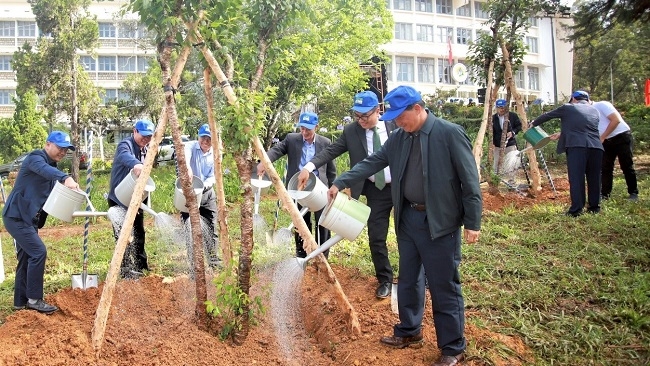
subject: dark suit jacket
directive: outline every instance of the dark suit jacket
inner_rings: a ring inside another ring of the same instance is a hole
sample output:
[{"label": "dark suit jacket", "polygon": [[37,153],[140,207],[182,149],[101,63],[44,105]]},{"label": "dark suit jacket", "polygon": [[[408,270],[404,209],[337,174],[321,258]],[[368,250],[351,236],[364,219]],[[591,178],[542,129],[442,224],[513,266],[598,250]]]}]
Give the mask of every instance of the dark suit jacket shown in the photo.
[{"label": "dark suit jacket", "polygon": [[[351,168],[368,156],[368,151],[366,135],[366,131],[358,122],[354,122],[345,126],[343,131],[339,138],[326,149],[315,155],[311,162],[318,168],[333,160],[347,151],[349,154],[349,163]],[[353,198],[358,199],[362,192],[364,181],[359,181],[351,186],[351,194]],[[389,136],[395,128],[394,122],[385,122],[387,132]],[[382,124],[382,121],[377,122]]]},{"label": "dark suit jacket", "polygon": [[[303,138],[300,133],[289,133],[282,141],[274,145],[267,153],[269,158],[272,162],[287,154],[288,159],[287,176],[286,186],[293,175],[297,173],[302,154]],[[318,178],[329,188],[336,177],[336,167],[333,161],[329,161],[326,165],[318,168]],[[315,156],[332,144],[330,139],[319,135],[315,135],[314,144],[315,142]]]},{"label": "dark suit jacket", "polygon": [[566,148],[577,147],[594,148],[603,150],[603,146],[600,141],[600,137],[598,129],[599,119],[599,111],[587,102],[583,101],[573,104],[569,103],[565,104],[554,110],[541,115],[531,122],[533,126],[538,126],[549,120],[556,118],[560,118],[561,122],[561,134],[557,144],[557,152],[560,154],[565,152]]},{"label": "dark suit jacket", "polygon": [[[522,125],[520,120],[517,114],[513,112],[508,112],[509,121],[508,125],[507,132],[513,132],[513,137],[506,140],[506,146],[511,146],[516,145],[515,135],[522,130]],[[498,114],[494,114],[492,119],[493,139],[493,146],[500,147],[502,135],[503,131],[499,121]]]},{"label": "dark suit jacket", "polygon": [[[112,164],[108,198],[123,207],[125,207],[116,196],[115,189],[129,173],[134,166],[141,163],[142,154],[140,148],[134,140],[133,136],[131,136],[118,143]],[[147,199],[147,194],[144,194],[144,199]]]},{"label": "dark suit jacket", "polygon": [[[422,159],[426,210],[430,233],[434,239],[455,231],[463,224],[466,229],[480,230],[482,203],[482,199],[476,162],[473,157],[471,142],[462,127],[439,118],[428,112],[428,117],[419,132],[422,152]],[[394,208],[395,231],[398,232],[401,213],[403,205],[403,191],[402,182],[412,143],[411,135],[400,128],[394,131],[380,150],[357,164],[350,170],[338,177],[334,183],[339,189],[349,187],[357,181],[364,179],[389,165],[392,179],[391,192]]]},{"label": "dark suit jacket", "polygon": [[[19,219],[28,224],[38,224],[33,221],[38,211],[41,210],[54,186],[57,181],[63,182],[67,179],[69,175],[55,168],[57,163],[48,156],[44,149],[39,149],[31,152],[23,162],[19,171],[14,187],[8,197],[3,212],[3,216]],[[46,212],[41,212],[40,219],[44,222],[44,216],[47,217]]]}]

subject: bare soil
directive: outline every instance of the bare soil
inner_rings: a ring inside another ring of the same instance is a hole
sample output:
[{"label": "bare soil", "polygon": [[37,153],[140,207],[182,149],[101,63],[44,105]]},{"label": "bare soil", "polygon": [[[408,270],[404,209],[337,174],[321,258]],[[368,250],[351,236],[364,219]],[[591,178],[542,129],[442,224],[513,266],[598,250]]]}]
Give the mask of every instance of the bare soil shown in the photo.
[{"label": "bare soil", "polygon": [[[306,328],[280,339],[276,336],[270,310],[251,331],[242,345],[236,345],[229,341],[222,341],[212,332],[199,330],[195,321],[194,285],[188,277],[167,278],[148,276],[137,281],[125,280],[117,282],[101,352],[98,356],[92,348],[91,332],[102,289],[65,289],[46,297],[47,301],[59,307],[60,311],[49,316],[26,310],[14,312],[0,328],[0,365],[279,365],[429,365],[438,358],[430,304],[428,300],[423,330],[425,341],[423,348],[396,350],[382,346],[379,341],[380,336],[392,335],[392,327],[399,319],[391,310],[390,299],[379,300],[374,297],[376,280],[360,273],[358,269],[337,267],[332,268],[359,317],[362,333],[358,336],[352,334],[335,301],[330,285],[324,282],[314,266],[310,266],[304,276],[301,289],[301,309],[296,315]],[[495,365],[517,366],[532,360],[531,353],[520,338],[490,332],[472,325],[471,318],[478,315],[467,310],[466,336],[470,345],[466,365],[486,365],[477,357],[472,357],[472,348],[491,354]],[[484,212],[501,210],[506,206],[523,207],[551,199],[568,203],[568,182],[563,178],[555,178],[556,194],[546,186],[532,198],[513,192],[484,193]],[[43,235],[80,235],[75,229],[45,228]],[[283,342],[297,342],[301,344],[288,357],[281,352]],[[251,291],[255,294],[264,294],[269,282],[261,278]],[[516,355],[492,349],[495,341],[506,344]]]}]

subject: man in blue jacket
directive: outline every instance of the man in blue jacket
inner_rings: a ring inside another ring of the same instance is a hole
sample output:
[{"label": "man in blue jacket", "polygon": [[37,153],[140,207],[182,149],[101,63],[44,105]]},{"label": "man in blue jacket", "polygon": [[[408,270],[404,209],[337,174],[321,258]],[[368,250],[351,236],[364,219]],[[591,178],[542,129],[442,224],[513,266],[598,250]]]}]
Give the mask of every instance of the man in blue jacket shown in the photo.
[{"label": "man in blue jacket", "polygon": [[38,229],[42,228],[48,215],[41,209],[45,203],[56,182],[60,182],[70,189],[79,189],[78,185],[73,178],[56,168],[58,162],[65,157],[68,149],[75,151],[75,147],[71,144],[69,135],[60,131],[52,131],[47,138],[44,148],[32,151],[25,159],[20,169],[14,186],[7,199],[3,212],[3,221],[6,229],[16,241],[17,256],[18,262],[16,270],[14,296],[14,310],[29,309],[48,314],[55,312],[58,308],[43,301],[43,290],[45,266],[47,251],[45,244],[38,235]]},{"label": "man in blue jacket", "polygon": [[[133,135],[121,141],[117,146],[113,161],[109,186],[110,190],[107,199],[109,207],[119,206],[126,210],[128,203],[121,203],[115,194],[115,189],[132,170],[137,177],[141,174],[149,143],[155,130],[154,124],[147,120],[139,120],[134,124]],[[144,270],[148,270],[147,256],[145,250],[145,235],[143,211],[139,209],[133,224],[133,241],[127,246],[121,266],[121,276],[125,278],[136,279],[142,275]],[[117,241],[122,223],[114,223],[114,234]]]},{"label": "man in blue jacket", "polygon": [[482,199],[477,170],[470,141],[462,127],[436,117],[425,108],[420,93],[408,86],[399,86],[387,94],[384,100],[386,111],[381,120],[393,120],[398,127],[380,149],[337,178],[327,193],[332,200],[340,190],[368,177],[389,166],[392,178],[391,191],[399,255],[399,269],[398,304],[400,323],[394,326],[394,335],[381,338],[383,344],[396,348],[402,348],[423,342],[421,327],[424,313],[425,289],[425,275],[428,282],[432,301],[437,342],[442,355],[433,366],[456,365],[465,358],[464,305],[458,269],[461,258],[461,226],[464,226],[464,238],[469,243],[477,242],[480,232]]}]

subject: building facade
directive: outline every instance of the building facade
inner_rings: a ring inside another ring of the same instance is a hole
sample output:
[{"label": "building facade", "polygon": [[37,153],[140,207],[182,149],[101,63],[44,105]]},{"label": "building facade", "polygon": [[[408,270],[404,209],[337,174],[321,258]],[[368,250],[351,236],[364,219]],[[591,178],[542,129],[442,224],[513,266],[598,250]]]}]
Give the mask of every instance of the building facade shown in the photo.
[{"label": "building facade", "polygon": [[[393,14],[395,22],[393,41],[382,47],[390,58],[386,67],[386,83],[388,90],[400,85],[411,85],[425,94],[434,94],[438,91],[456,91],[456,97],[461,99],[476,98],[479,86],[473,82],[464,66],[469,42],[476,39],[477,35],[488,30],[484,23],[489,15],[483,10],[484,2],[472,0],[386,0],[386,4]],[[96,85],[104,90],[104,101],[128,98],[120,89],[124,80],[129,74],[146,72],[149,62],[155,55],[155,50],[147,43],[145,31],[137,22],[135,15],[119,16],[119,12],[125,1],[94,1],[89,8],[90,14],[96,16],[99,24],[99,46],[91,56],[80,51],[80,64]],[[526,101],[542,100],[546,103],[552,103],[571,94],[573,56],[570,45],[562,40],[566,35],[561,25],[571,19],[555,16],[530,19],[531,27],[525,39],[529,51],[515,77],[517,86]],[[12,116],[14,108],[13,98],[16,88],[15,74],[11,66],[12,54],[25,43],[35,44],[40,33],[29,3],[25,0],[2,0],[0,7],[0,117]]]},{"label": "building facade", "polygon": [[[476,40],[480,32],[490,32],[485,23],[490,15],[484,11],[485,1],[465,0],[386,0],[386,5],[391,11],[395,21],[393,42],[383,47],[390,60],[386,66],[388,90],[400,85],[410,85],[424,94],[434,94],[438,91],[456,91],[456,98],[477,100],[477,90],[481,86],[474,83],[467,73],[471,72],[465,64],[470,41]],[[515,73],[515,82],[525,101],[532,102],[539,99],[545,103],[553,103],[571,94],[573,55],[570,44],[565,42],[566,32],[561,25],[571,21],[565,13],[529,19],[531,26],[524,41],[528,46],[528,52],[521,67]],[[505,91],[501,90],[500,95],[505,97]]]}]

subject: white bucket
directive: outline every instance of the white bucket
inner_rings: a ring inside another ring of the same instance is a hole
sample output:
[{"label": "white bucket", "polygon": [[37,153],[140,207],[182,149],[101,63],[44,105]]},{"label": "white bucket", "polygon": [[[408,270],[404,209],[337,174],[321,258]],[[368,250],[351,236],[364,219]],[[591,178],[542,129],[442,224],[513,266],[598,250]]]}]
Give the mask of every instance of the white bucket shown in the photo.
[{"label": "white bucket", "polygon": [[[186,206],[186,199],[182,191],[181,182],[180,178],[177,178],[175,184],[175,189],[173,203],[176,208],[181,212],[189,212],[189,210]],[[197,205],[200,206],[201,202],[204,185],[200,178],[196,176],[192,176],[192,187],[197,201]]]},{"label": "white bucket", "polygon": [[308,207],[309,211],[315,212],[324,208],[327,204],[327,194],[328,188],[312,173],[310,173],[307,183],[303,190],[298,190],[298,176],[300,171],[292,176],[288,184],[287,190],[292,199],[295,199],[301,206]]},{"label": "white bucket", "polygon": [[[133,194],[137,179],[137,177],[132,169],[123,179],[118,185],[115,189],[115,194],[118,199],[123,205],[128,207],[130,203]],[[149,177],[144,189],[145,192],[151,192],[155,190],[155,185],[154,181]]]},{"label": "white bucket", "polygon": [[356,200],[350,198],[346,195],[339,192],[334,200],[331,201],[324,210],[319,220],[319,225],[326,227],[337,234],[349,240],[355,240],[361,232],[366,224],[371,210],[368,206]]},{"label": "white bucket", "polygon": [[44,205],[43,210],[49,214],[61,220],[68,222],[73,222],[73,213],[80,210],[83,204],[86,203],[86,196],[82,193],[69,188],[57,181],[54,187]]}]

